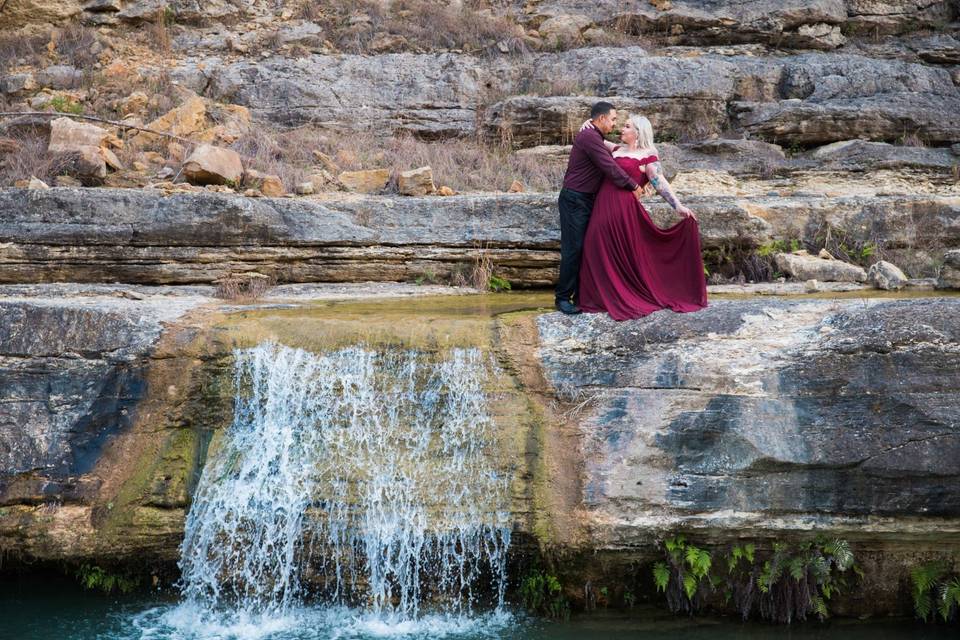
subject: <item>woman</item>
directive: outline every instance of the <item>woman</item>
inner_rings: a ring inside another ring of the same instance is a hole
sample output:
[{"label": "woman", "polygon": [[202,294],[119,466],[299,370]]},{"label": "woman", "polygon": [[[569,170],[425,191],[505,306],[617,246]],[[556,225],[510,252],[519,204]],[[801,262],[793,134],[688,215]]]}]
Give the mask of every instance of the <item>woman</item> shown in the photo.
[{"label": "woman", "polygon": [[607,312],[615,321],[638,318],[665,307],[676,312],[691,312],[707,307],[705,278],[700,247],[698,221],[692,211],[680,203],[663,173],[653,141],[652,126],[646,117],[631,115],[621,131],[622,146],[608,143],[618,164],[640,185],[649,183],[683,218],[673,226],[663,230],[656,226],[645,209],[630,192],[619,188],[607,179],[597,194],[584,242],[579,287],[579,307],[586,312]]}]

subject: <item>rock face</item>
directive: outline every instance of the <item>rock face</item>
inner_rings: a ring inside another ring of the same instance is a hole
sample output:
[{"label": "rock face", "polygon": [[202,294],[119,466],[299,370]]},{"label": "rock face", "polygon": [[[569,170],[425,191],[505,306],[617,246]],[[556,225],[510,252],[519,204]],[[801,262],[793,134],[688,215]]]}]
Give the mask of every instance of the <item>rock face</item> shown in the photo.
[{"label": "rock face", "polygon": [[56,23],[67,20],[76,16],[82,11],[82,3],[78,0],[8,0],[0,5],[0,25],[4,30],[42,23]]},{"label": "rock face", "polygon": [[808,255],[781,253],[774,256],[778,268],[798,280],[814,280],[828,282],[864,282],[867,278],[867,274],[861,267],[837,260],[826,259]]},{"label": "rock face", "polygon": [[[936,144],[956,141],[960,126],[960,92],[946,69],[896,60],[875,59],[857,55],[812,53],[775,57],[701,55],[694,57],[651,56],[638,47],[588,48],[533,56],[529,59],[483,61],[470,56],[450,54],[391,54],[370,58],[363,56],[319,56],[198,67],[188,62],[175,71],[182,82],[219,99],[231,98],[263,117],[286,123],[314,122],[354,126],[375,126],[410,131],[428,139],[473,134],[480,104],[484,104],[487,87],[497,86],[504,92],[519,94],[484,109],[481,127],[492,137],[508,136],[516,144],[551,144],[569,141],[572,126],[583,121],[590,102],[603,95],[626,109],[651,114],[661,132],[702,138],[728,128],[774,142],[810,145],[859,138],[893,142],[906,130]],[[368,106],[360,116],[330,96],[347,95]],[[559,96],[549,95],[558,78],[581,79],[582,86],[562,89]]]},{"label": "rock face", "polygon": [[[317,200],[257,200],[222,194],[177,194],[166,197],[157,191],[52,189],[43,191],[11,189],[0,191],[0,281],[10,283],[63,281],[174,284],[211,282],[231,272],[256,271],[273,276],[279,282],[406,281],[423,276],[448,277],[473,265],[478,247],[484,247],[500,275],[518,286],[552,287],[558,262],[559,231],[554,194],[521,194],[435,198],[338,196]],[[811,238],[826,226],[842,231],[854,242],[884,238],[884,251],[930,251],[933,240],[945,247],[960,245],[960,205],[951,199],[916,196],[849,198],[774,197],[753,199],[731,197],[686,199],[700,217],[701,242],[704,249],[759,246],[775,238]],[[667,226],[677,219],[665,204],[653,203],[648,207],[657,224]]]},{"label": "rock face", "polygon": [[[155,554],[170,559],[181,532],[186,495],[184,485],[164,487],[162,480],[146,492],[155,492],[153,507],[127,511],[124,497],[118,494],[117,475],[133,473],[129,465],[145,464],[135,473],[147,473],[146,482],[154,482],[151,469],[166,466],[166,473],[191,459],[175,460],[168,447],[140,444],[120,455],[107,453],[127,439],[140,411],[146,411],[149,386],[160,381],[147,371],[164,326],[204,301],[203,297],[184,295],[139,301],[109,296],[64,299],[67,288],[48,298],[29,286],[5,290],[0,302],[0,508],[0,548],[15,558],[85,558],[111,555],[113,546],[121,559],[129,552]],[[189,367],[184,361],[176,361],[182,373]],[[170,511],[170,499],[178,503],[179,511]]]},{"label": "rock face", "polygon": [[[560,396],[587,410],[576,422],[585,466],[582,480],[588,547],[624,549],[647,544],[651,537],[682,529],[713,539],[755,535],[784,538],[824,531],[870,545],[936,537],[951,549],[960,546],[960,430],[958,342],[960,338],[960,299],[715,302],[699,314],[656,313],[641,320],[616,323],[603,314],[574,319],[555,314],[539,316],[540,356],[546,378]],[[877,595],[876,607],[895,607],[897,582],[907,571],[903,567],[867,589]]]}]

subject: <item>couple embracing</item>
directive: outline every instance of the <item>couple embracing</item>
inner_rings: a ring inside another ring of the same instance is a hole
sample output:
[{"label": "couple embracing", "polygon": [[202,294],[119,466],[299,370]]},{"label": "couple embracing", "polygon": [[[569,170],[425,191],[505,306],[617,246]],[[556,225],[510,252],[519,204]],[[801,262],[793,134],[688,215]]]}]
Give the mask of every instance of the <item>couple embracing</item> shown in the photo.
[{"label": "couple embracing", "polygon": [[[614,145],[603,138],[616,127],[617,111],[609,102],[598,102],[592,108],[590,118],[575,138],[558,204],[561,228],[561,267],[556,292],[556,308],[564,313],[606,312],[616,320],[637,318],[665,308],[678,312],[696,311],[708,306],[697,219],[692,211],[680,203],[665,177],[654,145],[652,127],[647,117],[630,115],[621,129],[621,144]],[[657,227],[639,200],[648,183],[683,219],[665,230]]]}]

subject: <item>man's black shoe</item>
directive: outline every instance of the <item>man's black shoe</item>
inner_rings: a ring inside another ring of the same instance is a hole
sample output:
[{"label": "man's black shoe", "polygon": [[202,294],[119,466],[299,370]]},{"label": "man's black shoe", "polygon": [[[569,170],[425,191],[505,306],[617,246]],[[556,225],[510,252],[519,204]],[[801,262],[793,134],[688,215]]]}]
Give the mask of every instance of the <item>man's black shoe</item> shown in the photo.
[{"label": "man's black shoe", "polygon": [[574,315],[582,313],[581,309],[576,306],[571,302],[567,300],[558,300],[555,304],[556,309],[567,315]]}]

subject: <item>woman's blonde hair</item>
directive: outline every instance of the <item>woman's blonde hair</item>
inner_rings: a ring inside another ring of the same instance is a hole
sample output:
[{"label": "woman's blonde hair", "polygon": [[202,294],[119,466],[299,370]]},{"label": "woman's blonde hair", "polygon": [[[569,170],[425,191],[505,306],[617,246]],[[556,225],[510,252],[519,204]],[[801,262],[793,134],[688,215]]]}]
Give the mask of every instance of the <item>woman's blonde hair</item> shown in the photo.
[{"label": "woman's blonde hair", "polygon": [[628,120],[631,124],[637,133],[638,137],[637,143],[640,148],[651,148],[656,154],[657,152],[654,142],[654,137],[652,125],[646,117],[636,114],[632,114],[628,116]]}]

